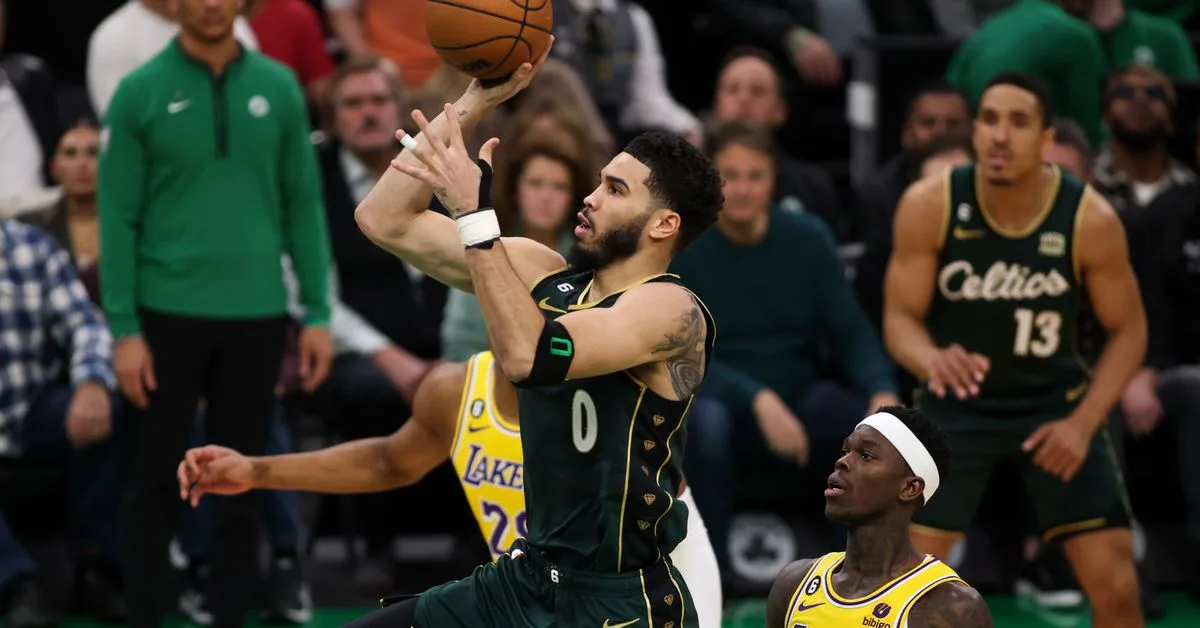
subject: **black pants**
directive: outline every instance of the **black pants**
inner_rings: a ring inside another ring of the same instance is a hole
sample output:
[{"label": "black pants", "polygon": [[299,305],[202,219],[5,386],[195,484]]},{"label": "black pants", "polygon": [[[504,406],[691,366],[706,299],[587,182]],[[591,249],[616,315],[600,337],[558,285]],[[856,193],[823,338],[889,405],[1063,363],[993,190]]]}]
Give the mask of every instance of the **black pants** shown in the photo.
[{"label": "black pants", "polygon": [[[329,378],[339,428],[343,437],[350,440],[383,436],[394,432],[407,420],[412,412],[386,375],[368,358],[353,354],[336,357]],[[383,493],[356,495],[355,501],[370,552],[390,552],[390,543],[395,530],[397,518],[397,490]],[[407,495],[410,489],[400,489]]]},{"label": "black pants", "polygon": [[[186,450],[199,399],[207,402],[207,432],[212,443],[230,447],[248,455],[263,454],[285,343],[285,318],[222,320],[193,318],[142,311],[143,334],[152,352],[157,389],[151,393],[148,411],[134,413],[132,423],[132,462],[122,524],[131,627],[158,627],[170,597],[168,546],[180,512],[176,469]],[[251,606],[257,571],[258,512],[254,493],[233,497],[204,497],[213,501],[215,546],[212,558],[209,600],[217,628],[241,626]]]}]

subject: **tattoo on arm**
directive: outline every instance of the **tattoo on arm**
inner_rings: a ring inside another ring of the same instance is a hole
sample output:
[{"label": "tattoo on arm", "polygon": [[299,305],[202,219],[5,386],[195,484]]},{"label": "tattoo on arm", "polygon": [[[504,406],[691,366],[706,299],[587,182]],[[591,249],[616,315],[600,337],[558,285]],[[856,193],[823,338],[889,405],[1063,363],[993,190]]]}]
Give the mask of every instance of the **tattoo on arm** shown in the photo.
[{"label": "tattoo on arm", "polygon": [[964,584],[955,582],[939,586],[924,596],[913,608],[908,624],[913,628],[989,628],[993,626],[989,610],[986,603],[977,591]]},{"label": "tattoo on arm", "polygon": [[675,330],[665,335],[665,340],[653,348],[653,354],[670,353],[675,355],[665,362],[675,393],[682,399],[692,394],[699,385],[704,373],[704,355],[707,324],[699,306],[693,304],[691,308],[678,318],[678,325]]}]

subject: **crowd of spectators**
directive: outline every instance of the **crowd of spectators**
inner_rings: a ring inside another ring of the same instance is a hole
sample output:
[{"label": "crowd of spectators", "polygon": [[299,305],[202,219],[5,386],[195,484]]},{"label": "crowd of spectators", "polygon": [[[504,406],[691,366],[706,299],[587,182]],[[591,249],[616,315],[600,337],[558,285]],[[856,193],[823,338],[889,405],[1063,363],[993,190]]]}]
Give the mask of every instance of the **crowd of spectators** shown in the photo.
[{"label": "crowd of spectators", "polygon": [[[311,617],[312,595],[303,567],[311,533],[297,495],[285,492],[219,499],[196,511],[180,505],[173,471],[186,446],[212,441],[250,453],[286,453],[295,447],[296,414],[315,417],[326,440],[390,434],[404,422],[423,377],[441,360],[461,361],[489,345],[479,306],[473,296],[445,287],[366,240],[352,216],[399,149],[393,131],[412,126],[409,110],[436,111],[470,80],[440,60],[424,35],[423,0],[95,0],[79,11],[64,2],[0,3],[0,618],[11,628],[48,626],[67,609],[52,609],[35,576],[39,568],[5,518],[19,501],[3,493],[29,469],[56,468],[66,497],[63,529],[75,568],[73,613],[107,621],[154,627],[175,608],[199,625],[240,625],[255,591],[257,527],[263,521],[271,553],[264,575],[269,616],[300,625]],[[735,592],[729,535],[745,468],[801,480],[776,489],[820,528],[819,490],[847,432],[869,407],[909,401],[916,382],[892,361],[881,341],[882,294],[896,205],[910,183],[974,159],[970,123],[983,86],[999,71],[1016,70],[1041,78],[1061,115],[1047,160],[1095,186],[1124,221],[1150,327],[1150,354],[1114,412],[1111,428],[1119,444],[1169,429],[1176,442],[1187,550],[1200,554],[1200,349],[1200,155],[1171,149],[1194,135],[1198,112],[1184,108],[1180,94],[1200,81],[1190,30],[1200,27],[1200,3],[1190,0],[709,0],[672,8],[627,0],[553,0],[557,45],[533,85],[476,129],[468,149],[500,136],[492,197],[505,234],[527,236],[565,253],[573,246],[573,218],[599,167],[642,130],[668,130],[704,147],[725,179],[725,206],[717,224],[677,259],[674,269],[709,306],[722,333],[706,383],[691,411],[686,470],[730,590]],[[895,34],[961,41],[945,68],[925,68],[902,99],[884,105],[905,110],[898,150],[858,185],[850,184],[845,100],[856,41]],[[391,588],[398,568],[392,551],[399,503],[445,496],[446,476],[432,475],[439,492],[414,488],[353,499],[365,550],[352,579],[366,592]],[[1041,603],[1070,605],[1083,600],[1059,555],[1030,540],[1019,580]],[[173,590],[169,549],[182,556],[183,590]],[[1145,612],[1162,613],[1152,582],[1143,577]],[[837,531],[829,527],[820,539],[834,550]]]}]

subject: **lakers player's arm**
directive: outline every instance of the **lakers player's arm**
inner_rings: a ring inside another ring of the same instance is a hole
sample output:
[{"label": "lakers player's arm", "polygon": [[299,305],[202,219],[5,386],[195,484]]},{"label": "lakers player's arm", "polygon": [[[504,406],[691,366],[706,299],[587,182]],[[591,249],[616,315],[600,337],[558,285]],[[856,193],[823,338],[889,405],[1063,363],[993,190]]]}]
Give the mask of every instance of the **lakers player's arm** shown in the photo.
[{"label": "lakers player's arm", "polygon": [[1076,230],[1076,262],[1097,319],[1106,332],[1106,343],[1094,369],[1091,385],[1072,416],[1081,421],[1092,431],[1099,428],[1143,362],[1147,348],[1147,324],[1138,286],[1130,260],[1125,231],[1120,220],[1107,201],[1094,191],[1090,191]]},{"label": "lakers player's arm", "polygon": [[[432,197],[432,190],[428,184],[393,168],[388,169],[355,211],[355,218],[362,232],[375,243],[442,283],[469,292],[473,292],[466,256],[453,219],[427,209]],[[564,260],[557,252],[532,240],[521,238],[503,238],[510,264],[525,286],[550,270],[563,266]],[[489,107],[469,90],[455,105],[463,132],[469,133],[487,111]],[[428,151],[429,134],[445,144],[448,140],[448,122],[444,113],[429,123],[428,129],[414,138],[418,145],[415,151]],[[396,159],[401,162],[416,166],[422,165],[412,150],[404,150]]]},{"label": "lakers player's arm", "polygon": [[924,323],[933,299],[939,254],[947,219],[946,180],[939,176],[920,180],[907,189],[897,209],[894,221],[893,251],[885,277],[884,292],[884,334],[885,346],[894,359],[921,381],[929,380],[928,365],[937,348]]},{"label": "lakers player's arm", "polygon": [[784,628],[788,619],[791,602],[797,589],[802,583],[816,559],[803,559],[792,563],[783,569],[777,577],[769,594],[766,612],[766,628]]},{"label": "lakers player's arm", "polygon": [[993,624],[989,609],[984,599],[975,589],[961,582],[952,582],[938,586],[918,600],[909,615],[907,625],[911,628],[990,628]]},{"label": "lakers player's arm", "polygon": [[465,381],[466,365],[457,363],[444,363],[434,368],[420,384],[413,403],[413,416],[397,431],[389,436],[356,440],[313,452],[252,458],[255,488],[306,491],[325,493],[359,493],[380,492],[416,483],[448,458],[453,440],[461,392]]}]

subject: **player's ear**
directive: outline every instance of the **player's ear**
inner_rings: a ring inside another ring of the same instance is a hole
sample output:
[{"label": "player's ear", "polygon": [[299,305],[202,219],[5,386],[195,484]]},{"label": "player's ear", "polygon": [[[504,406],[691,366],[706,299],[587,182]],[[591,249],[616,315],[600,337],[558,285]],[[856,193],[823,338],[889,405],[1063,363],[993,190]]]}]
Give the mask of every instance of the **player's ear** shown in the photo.
[{"label": "player's ear", "polygon": [[679,231],[681,224],[681,218],[678,213],[670,209],[664,209],[655,210],[650,219],[650,238],[657,240],[663,240],[670,237]]},{"label": "player's ear", "polygon": [[925,483],[923,479],[914,475],[909,475],[904,479],[899,496],[901,501],[906,503],[920,499],[923,493],[925,487]]}]

